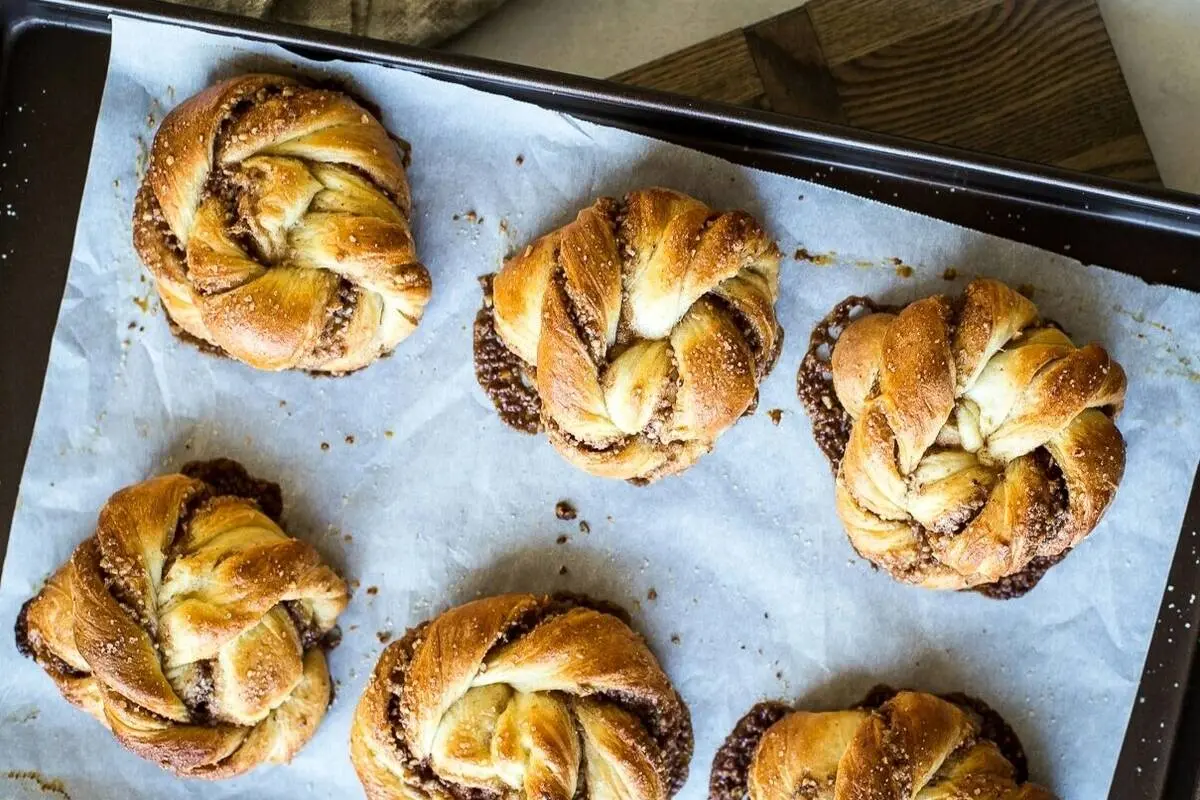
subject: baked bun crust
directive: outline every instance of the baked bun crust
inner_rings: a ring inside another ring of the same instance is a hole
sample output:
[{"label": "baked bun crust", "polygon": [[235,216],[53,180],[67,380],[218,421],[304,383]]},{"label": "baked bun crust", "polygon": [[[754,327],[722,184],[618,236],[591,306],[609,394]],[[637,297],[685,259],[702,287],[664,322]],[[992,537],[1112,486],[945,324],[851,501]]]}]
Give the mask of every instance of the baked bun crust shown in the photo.
[{"label": "baked bun crust", "polygon": [[311,738],[331,702],[331,684],[321,641],[348,602],[348,588],[311,546],[288,536],[277,524],[281,503],[278,486],[250,478],[236,462],[216,461],[186,465],[181,473],[154,478],[117,492],[101,510],[96,530],[23,608],[17,623],[17,645],[47,672],[67,700],[97,718],[125,747],[181,776],[214,779],[233,777],[263,763],[287,762]]},{"label": "baked bun crust", "polygon": [[417,257],[409,224],[411,201],[404,165],[406,152],[368,111],[343,92],[311,87],[291,78],[253,73],[226,80],[186,100],[167,115],[158,130],[135,205],[133,239],[138,254],[154,278],[163,306],[177,330],[256,368],[268,370],[299,369],[338,375],[365,367],[414,331],[432,292],[429,274]]},{"label": "baked bun crust", "polygon": [[383,652],[356,710],[350,744],[352,759],[369,800],[481,798],[667,800],[686,780],[693,742],[689,712],[644,642],[612,609],[577,598],[505,595],[467,603],[413,629]]},{"label": "baked bun crust", "polygon": [[636,190],[620,201],[605,197],[580,212],[574,221],[542,237],[507,262],[496,276],[476,326],[476,375],[506,421],[525,431],[544,430],[555,448],[572,464],[597,476],[646,482],[684,470],[713,447],[716,438],[756,405],[758,387],[778,356],[782,334],[775,317],[780,252],[752,216],[742,211],[718,212],[686,195],[663,188]]},{"label": "baked bun crust", "polygon": [[1125,466],[1125,444],[1114,422],[1124,403],[1126,374],[1099,344],[1076,347],[1061,329],[1040,319],[1034,303],[999,281],[978,278],[956,302],[939,295],[897,309],[882,309],[865,298],[849,298],[818,328],[800,372],[799,391],[812,419],[817,440],[835,467],[837,509],[857,552],[902,581],[933,589],[959,589],[992,584],[1000,595],[1018,593],[1022,573],[1040,573],[1076,546],[1094,529],[1114,497]]}]

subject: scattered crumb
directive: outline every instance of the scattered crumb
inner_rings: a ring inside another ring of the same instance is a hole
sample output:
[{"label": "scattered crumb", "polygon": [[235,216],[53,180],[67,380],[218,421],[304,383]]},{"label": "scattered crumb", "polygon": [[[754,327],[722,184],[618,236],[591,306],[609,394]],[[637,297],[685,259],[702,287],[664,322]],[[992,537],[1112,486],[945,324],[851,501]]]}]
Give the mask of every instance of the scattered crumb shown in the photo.
[{"label": "scattered crumb", "polygon": [[343,535],[343,541],[347,543],[349,543],[353,541],[353,536],[349,533],[347,533]]},{"label": "scattered crumb", "polygon": [[783,676],[782,671],[776,671],[775,675],[776,679],[782,679]]},{"label": "scattered crumb", "polygon": [[1027,298],[1032,299],[1035,293],[1035,288],[1033,285],[1026,283],[1022,283],[1017,288],[1018,292]]},{"label": "scattered crumb", "polygon": [[502,218],[499,223],[499,229],[501,233],[508,234],[508,224],[507,220]]},{"label": "scattered crumb", "polygon": [[37,772],[24,770],[11,770],[2,774],[4,778],[14,781],[25,781],[35,784],[42,793],[70,800],[70,796],[67,792],[61,780],[47,778]]},{"label": "scattered crumb", "polygon": [[581,520],[579,523],[579,529],[582,534],[589,534],[591,529],[589,523],[585,520]]},{"label": "scattered crumb", "polygon": [[483,218],[477,214],[474,210],[469,210],[461,216],[468,222],[479,224],[483,223]]},{"label": "scattered crumb", "polygon": [[559,535],[556,540],[556,544],[561,545],[565,544],[569,541],[569,537],[565,535]]},{"label": "scattered crumb", "polygon": [[278,403],[279,407],[282,408],[286,407],[287,403],[286,400],[285,400],[280,399]]},{"label": "scattered crumb", "polygon": [[380,631],[376,634],[380,643],[385,644],[391,640],[393,635],[391,631]]},{"label": "scattered crumb", "polygon": [[353,579],[349,582],[349,586],[356,591],[361,585],[359,579]]},{"label": "scattered crumb", "polygon": [[144,313],[148,313],[150,305],[148,296],[141,297],[136,297],[132,298],[134,304]]},{"label": "scattered crumb", "polygon": [[777,408],[773,408],[767,411],[767,415],[771,421],[773,425],[777,426],[780,425],[784,413],[783,409]]},{"label": "scattered crumb", "polygon": [[826,254],[814,254],[803,248],[797,248],[793,255],[794,260],[807,262],[817,266],[827,266],[835,262],[836,255],[836,251],[831,251]]},{"label": "scattered crumb", "polygon": [[452,215],[452,221],[457,221],[460,219],[460,215],[456,214]]},{"label": "scattered crumb", "polygon": [[658,598],[658,594],[655,588],[651,587],[647,594],[647,601],[654,601]]},{"label": "scattered crumb", "polygon": [[681,645],[681,638],[679,634],[676,633],[671,635],[670,640],[673,645]]},{"label": "scattered crumb", "polygon": [[127,326],[127,329],[132,330],[136,328],[138,324],[134,321],[130,321]]},{"label": "scattered crumb", "polygon": [[390,430],[385,430],[384,433],[385,438],[386,438],[390,439],[394,437],[394,433],[393,431],[389,429]]},{"label": "scattered crumb", "polygon": [[330,444],[327,442],[321,442],[320,445],[320,449],[323,451],[328,451],[330,448]]},{"label": "scattered crumb", "polygon": [[353,445],[355,442],[355,437],[351,434],[346,435],[344,440],[347,445]]},{"label": "scattered crumb", "polygon": [[374,596],[378,594],[379,590],[377,586],[373,585],[366,588],[366,594],[369,596]]},{"label": "scattered crumb", "polygon": [[902,265],[897,267],[895,271],[897,276],[903,278],[910,278],[915,273],[912,267],[908,265]]},{"label": "scattered crumb", "polygon": [[568,573],[568,568],[566,565],[562,565],[559,570],[558,574],[561,575],[567,575]]},{"label": "scattered crumb", "polygon": [[950,281],[957,279],[958,273],[956,269],[951,267],[944,270],[942,274],[943,280]]},{"label": "scattered crumb", "polygon": [[515,159],[516,166],[522,166],[525,160],[524,156],[522,154],[518,154]]},{"label": "scattered crumb", "polygon": [[555,506],[555,513],[557,518],[561,520],[574,520],[577,515],[577,510],[569,501],[561,500]]}]

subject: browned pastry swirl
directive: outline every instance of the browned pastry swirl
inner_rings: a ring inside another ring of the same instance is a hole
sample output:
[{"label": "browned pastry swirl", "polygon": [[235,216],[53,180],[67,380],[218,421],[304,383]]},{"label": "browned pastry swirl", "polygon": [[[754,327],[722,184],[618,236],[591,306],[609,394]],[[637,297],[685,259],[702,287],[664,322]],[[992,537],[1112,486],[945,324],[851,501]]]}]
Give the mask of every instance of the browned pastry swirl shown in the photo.
[{"label": "browned pastry swirl", "polygon": [[17,625],[18,646],[40,664],[68,700],[101,721],[127,748],[181,776],[215,779],[235,776],[265,762],[286,762],[311,738],[331,699],[331,685],[321,641],[349,600],[346,584],[324,564],[313,547],[287,536],[276,523],[280,505],[278,486],[253,480],[232,461],[189,464],[183,473],[154,478],[117,492],[102,509],[95,533],[24,607]]},{"label": "browned pastry swirl", "polygon": [[[494,279],[492,318],[496,334],[536,392],[541,425],[558,451],[575,465],[597,476],[645,481],[685,470],[756,402],[758,385],[774,363],[782,337],[773,311],[777,295],[779,251],[751,215],[741,211],[717,212],[686,194],[653,187],[632,192],[622,202],[603,197],[569,224],[544,236],[507,262]],[[485,351],[476,345],[477,371],[487,390]]]},{"label": "browned pastry swirl", "polygon": [[448,611],[411,631],[383,652],[356,711],[351,734],[351,757],[369,800],[487,800],[505,798],[533,800],[666,800],[684,784],[692,749],[692,730],[687,709],[641,638],[614,614],[576,599],[507,595],[475,601]]},{"label": "browned pastry swirl", "polygon": [[[1077,348],[1059,328],[1040,321],[1034,303],[1000,282],[980,278],[968,285],[960,302],[934,295],[893,312],[868,313],[845,324],[826,364],[820,361],[819,346],[810,351],[801,370],[801,390],[822,446],[835,462],[837,509],[856,551],[903,581],[935,589],[959,589],[998,582],[1061,557],[1091,532],[1110,503],[1124,472],[1125,444],[1113,421],[1123,406],[1126,383],[1124,370],[1096,343]],[[807,380],[823,370],[831,374],[833,395]],[[840,309],[870,304],[862,298],[851,298]]]},{"label": "browned pastry swirl", "polygon": [[[710,800],[1056,800],[1052,792],[1025,781],[1021,748],[1003,721],[983,704],[961,696],[942,697],[902,690],[877,706],[830,712],[793,711],[778,703],[762,704],[748,713],[716,755],[710,785]],[[1006,744],[1014,747],[1021,764],[1014,764],[1004,751]],[[997,731],[1009,735],[1011,742],[995,742]]]},{"label": "browned pastry swirl", "polygon": [[431,293],[430,275],[417,258],[409,225],[411,205],[402,149],[374,117],[343,92],[309,87],[289,77],[255,74],[229,79],[192,97],[168,114],[157,132],[135,208],[133,227],[135,249],[154,277],[164,308],[180,330],[256,368],[271,370],[294,368],[326,373],[345,373],[365,366],[392,349],[416,328]]}]

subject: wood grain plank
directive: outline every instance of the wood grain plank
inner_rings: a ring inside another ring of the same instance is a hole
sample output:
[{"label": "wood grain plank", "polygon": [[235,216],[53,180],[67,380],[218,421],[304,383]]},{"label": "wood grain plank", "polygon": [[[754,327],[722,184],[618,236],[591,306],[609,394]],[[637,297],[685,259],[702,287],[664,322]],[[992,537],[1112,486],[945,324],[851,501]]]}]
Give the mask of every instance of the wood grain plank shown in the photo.
[{"label": "wood grain plank", "polygon": [[746,41],[756,64],[769,105],[774,111],[833,122],[845,122],[835,81],[828,67],[817,35],[807,11],[802,8],[765,21],[746,30]]},{"label": "wood grain plank", "polygon": [[1010,0],[913,36],[832,68],[844,112],[850,125],[1045,163],[1056,163],[1104,143],[1140,133],[1140,126],[1094,0]]},{"label": "wood grain plank", "polygon": [[631,83],[827,121],[841,122],[861,128],[1143,182],[1160,180],[1095,0],[814,0],[807,5],[746,29],[722,36],[617,76]]},{"label": "wood grain plank", "polygon": [[1157,184],[1161,182],[1152,154],[1145,136],[1140,132],[1100,144],[1085,151],[1057,161],[1057,165],[1064,168],[1104,175],[1127,180]]},{"label": "wood grain plank", "polygon": [[[929,28],[937,27],[990,6],[996,5],[1004,0],[817,0],[806,7],[822,46],[827,63],[832,66],[854,59],[874,50],[890,45]],[[1049,4],[1060,0],[1043,0]]]},{"label": "wood grain plank", "polygon": [[755,62],[742,31],[736,31],[702,43],[614,76],[613,80],[647,88],[651,88],[735,104],[765,107],[764,87]]}]

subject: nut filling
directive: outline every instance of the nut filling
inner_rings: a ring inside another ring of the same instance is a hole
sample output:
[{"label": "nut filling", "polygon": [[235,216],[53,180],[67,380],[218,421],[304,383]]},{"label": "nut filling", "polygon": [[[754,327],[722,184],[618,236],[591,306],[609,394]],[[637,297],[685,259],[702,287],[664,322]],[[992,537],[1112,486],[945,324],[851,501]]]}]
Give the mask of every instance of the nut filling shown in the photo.
[{"label": "nut filling", "polygon": [[535,371],[504,345],[495,328],[492,298],[492,274],[480,278],[483,294],[483,306],[477,313],[474,324],[474,355],[476,380],[491,400],[502,420],[511,427],[524,433],[535,434],[542,430],[541,405],[535,386]]}]

